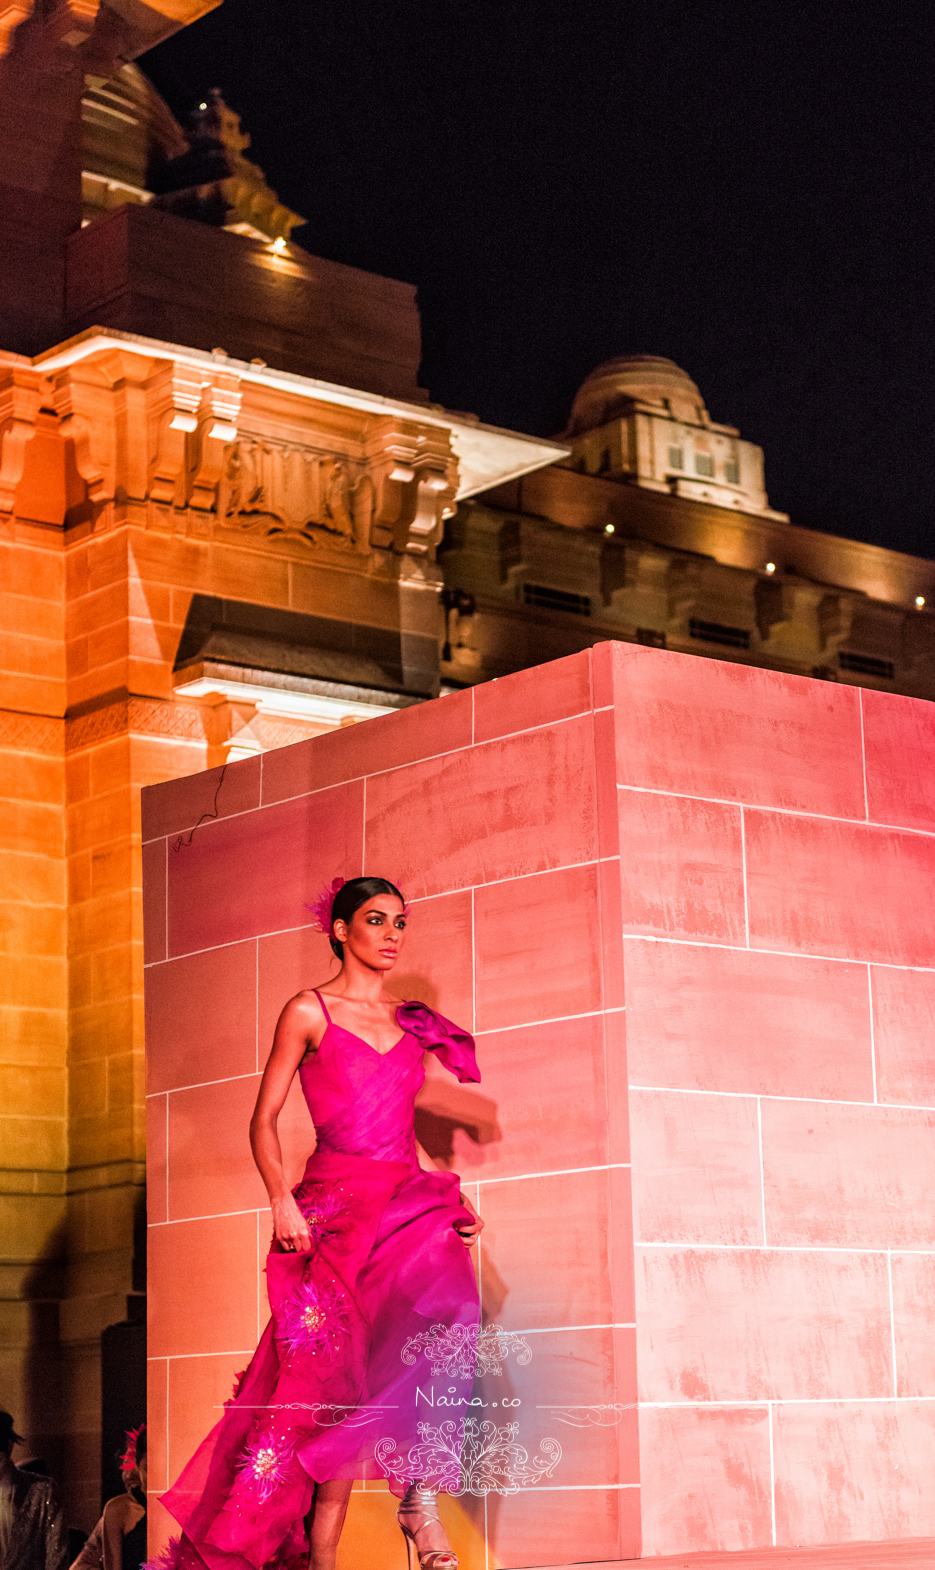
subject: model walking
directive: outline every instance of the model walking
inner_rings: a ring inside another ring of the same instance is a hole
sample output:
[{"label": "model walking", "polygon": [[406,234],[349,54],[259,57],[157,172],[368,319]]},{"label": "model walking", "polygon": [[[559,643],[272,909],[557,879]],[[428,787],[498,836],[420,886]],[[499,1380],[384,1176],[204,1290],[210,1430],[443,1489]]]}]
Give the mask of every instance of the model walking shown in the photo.
[{"label": "model walking", "polygon": [[[353,1478],[374,1474],[373,1456],[392,1457],[392,1478],[410,1483],[397,1512],[413,1568],[454,1570],[457,1565],[438,1516],[429,1460],[420,1451],[418,1426],[428,1367],[415,1353],[450,1330],[467,1352],[445,1379],[445,1405],[463,1408],[469,1401],[480,1307],[468,1253],[483,1225],[452,1173],[439,1170],[414,1139],[414,1102],[424,1078],[423,1053],[430,1049],[461,1081],[479,1081],[472,1037],[421,1003],[402,1003],[383,988],[404,941],[407,916],[403,897],[393,884],[377,877],[335,881],[316,907],[317,918],[342,966],[335,978],[288,1001],[280,1017],[250,1128],[252,1151],[270,1197],[274,1237],[266,1268],[272,1319],[220,1422],[162,1501],[184,1528],[169,1553],[177,1570],[241,1570],[309,1563],[310,1570],[333,1570]],[[315,1127],[316,1147],[298,1187],[290,1192],[284,1177],[277,1121],[296,1071]]]}]

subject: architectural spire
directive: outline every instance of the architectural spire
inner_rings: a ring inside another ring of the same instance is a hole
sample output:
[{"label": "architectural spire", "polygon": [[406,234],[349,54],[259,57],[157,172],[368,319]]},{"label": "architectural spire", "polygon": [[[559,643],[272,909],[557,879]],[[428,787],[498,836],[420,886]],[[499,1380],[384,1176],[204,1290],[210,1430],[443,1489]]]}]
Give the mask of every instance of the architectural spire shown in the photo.
[{"label": "architectural spire", "polygon": [[251,138],[241,130],[239,115],[227,106],[219,89],[215,88],[191,115],[190,150],[162,166],[153,182],[158,193],[152,205],[180,216],[268,241],[288,240],[291,230],[306,221],[279,201],[260,167],[243,156]]}]

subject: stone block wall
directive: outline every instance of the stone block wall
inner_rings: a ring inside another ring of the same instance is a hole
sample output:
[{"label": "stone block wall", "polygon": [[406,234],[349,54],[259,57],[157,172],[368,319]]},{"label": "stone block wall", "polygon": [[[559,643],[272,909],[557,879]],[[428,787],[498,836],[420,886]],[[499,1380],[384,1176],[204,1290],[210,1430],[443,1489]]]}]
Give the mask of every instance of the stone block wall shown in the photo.
[{"label": "stone block wall", "polygon": [[[510,1426],[540,1481],[534,1489],[513,1482],[509,1493],[490,1491],[482,1454],[462,1498],[444,1502],[451,1536],[466,1567],[502,1564],[559,1562],[573,1540],[593,1559],[634,1554],[639,1541],[630,1216],[622,982],[618,876],[614,850],[612,710],[596,713],[587,655],[230,767],[217,797],[218,819],[194,827],[216,794],[215,774],[175,782],[144,792],[150,1207],[150,1403],[152,1486],[162,1491],[215,1419],[267,1318],[262,1270],[269,1234],[268,1208],[246,1144],[247,1124],[278,1013],[289,995],[335,970],[327,942],[311,930],[308,903],[332,876],[379,870],[400,883],[412,905],[411,933],[395,984],[401,996],[422,998],[477,1032],[483,1084],[460,1087],[440,1069],[428,1079],[419,1114],[419,1136],[435,1154],[453,1165],[488,1222],[478,1266],[485,1315],[519,1337],[501,1375],[484,1381],[485,1418]],[[402,1551],[386,1482],[376,1465],[354,1493],[343,1552],[345,1564],[364,1566]],[[297,1178],[310,1148],[311,1128],[296,1092],[285,1109],[287,1160]],[[543,1472],[547,1441],[558,1442],[562,1460]],[[154,1503],[151,1516],[160,1541],[172,1528]]]},{"label": "stone block wall", "polygon": [[932,1536],[934,1532],[935,1387],[929,1350],[935,1214],[928,1179],[935,1114],[935,1058],[932,1050],[935,709],[922,701],[616,647],[617,755],[632,1144],[644,1553],[669,1553]]},{"label": "stone block wall", "polygon": [[[152,1469],[155,1491],[165,1488],[217,1415],[266,1318],[262,1271],[269,1217],[248,1152],[245,1127],[279,1006],[295,989],[330,974],[329,950],[309,926],[306,904],[334,873],[381,872],[398,880],[413,903],[411,938],[396,984],[475,1028],[484,1083],[475,1090],[431,1073],[419,1115],[426,1143],[456,1168],[488,1221],[478,1264],[486,1318],[523,1339],[532,1357],[479,1386],[484,1399],[519,1398],[518,1437],[534,1467],[546,1437],[561,1445],[561,1461],[516,1492],[483,1491],[479,1473],[445,1510],[465,1566],[541,1564],[671,1553],[930,1536],[935,1419],[930,1306],[935,1217],[926,1179],[935,1094],[931,1067],[935,721],[927,703],[625,645],[604,645],[566,660],[231,768],[217,797],[218,819],[199,821],[216,796],[217,776],[204,775],[147,792],[144,833],[149,1050]],[[399,1550],[390,1501],[377,1474],[356,1489],[344,1553],[348,1566]],[[302,1105],[287,1105],[287,1159],[297,1176],[310,1141]],[[157,1538],[171,1527],[153,1503]]]},{"label": "stone block wall", "polygon": [[64,710],[63,557],[40,548],[0,540],[4,593],[0,599],[0,645],[4,673],[0,736],[0,1127],[0,1223],[4,1251],[0,1267],[0,1315],[3,1328],[0,1364],[4,1399],[33,1440],[34,1450],[57,1466],[63,1453],[59,1419],[58,1314],[66,1250],[67,1076],[66,873],[64,799],[64,722],[54,714]]}]

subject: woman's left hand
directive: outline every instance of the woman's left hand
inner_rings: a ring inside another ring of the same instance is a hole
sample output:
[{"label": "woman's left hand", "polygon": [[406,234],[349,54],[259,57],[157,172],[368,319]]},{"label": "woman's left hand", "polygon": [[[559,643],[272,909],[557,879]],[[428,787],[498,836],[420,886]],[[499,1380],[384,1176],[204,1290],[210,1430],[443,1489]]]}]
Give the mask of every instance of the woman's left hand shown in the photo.
[{"label": "woman's left hand", "polygon": [[460,1202],[464,1208],[470,1211],[474,1219],[470,1224],[459,1225],[455,1230],[467,1248],[473,1247],[485,1225],[472,1203],[462,1193]]}]

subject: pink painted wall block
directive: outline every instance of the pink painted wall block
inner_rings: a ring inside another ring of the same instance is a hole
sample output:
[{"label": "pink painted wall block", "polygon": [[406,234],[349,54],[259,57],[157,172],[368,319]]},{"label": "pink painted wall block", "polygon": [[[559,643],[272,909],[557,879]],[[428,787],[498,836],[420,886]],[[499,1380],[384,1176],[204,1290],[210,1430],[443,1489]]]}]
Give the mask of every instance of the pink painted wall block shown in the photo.
[{"label": "pink painted wall block", "polygon": [[[262,1269],[270,1229],[262,1189],[250,1162],[245,1125],[279,1010],[292,993],[331,974],[330,949],[311,928],[307,902],[336,873],[379,872],[401,881],[413,916],[396,990],[430,1003],[476,1032],[483,1084],[462,1087],[432,1063],[418,1111],[420,1138],[460,1179],[487,1219],[478,1268],[485,1317],[525,1337],[532,1358],[503,1372],[530,1456],[547,1436],[560,1441],[563,1459],[546,1486],[447,1504],[465,1570],[935,1534],[930,1476],[935,1458],[935,1205],[930,1178],[934,1115],[935,722],[926,703],[630,645],[600,645],[590,652],[300,745],[144,792],[151,1254],[151,1414],[154,1480],[163,1489],[212,1422],[267,1318]],[[364,1570],[392,1521],[374,1483],[353,1496],[341,1570]],[[297,1095],[283,1114],[287,1161],[297,1177],[313,1137]]]},{"label": "pink painted wall block", "polygon": [[[620,806],[627,1034],[635,1237],[643,1554],[658,1554],[927,1536],[933,1529],[932,1456],[935,1434],[932,1340],[935,1279],[935,1205],[930,1180],[935,1110],[935,944],[935,721],[928,703],[614,645],[596,653],[611,666]],[[740,858],[729,847],[730,813],[737,816]],[[741,893],[732,892],[731,868],[740,867]]]}]

